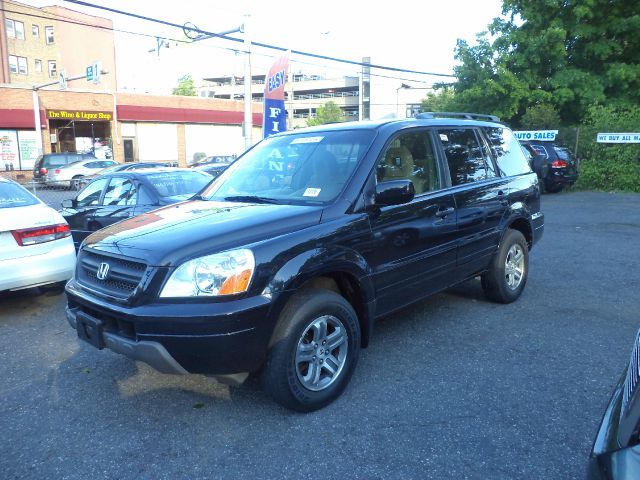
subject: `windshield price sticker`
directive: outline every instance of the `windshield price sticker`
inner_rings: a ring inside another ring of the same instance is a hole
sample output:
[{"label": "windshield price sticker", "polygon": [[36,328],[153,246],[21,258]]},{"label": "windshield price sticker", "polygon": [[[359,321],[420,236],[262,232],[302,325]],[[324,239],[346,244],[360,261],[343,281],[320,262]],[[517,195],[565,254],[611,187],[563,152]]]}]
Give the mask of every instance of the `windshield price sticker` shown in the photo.
[{"label": "windshield price sticker", "polygon": [[314,137],[307,137],[297,138],[292,141],[291,144],[301,144],[314,143],[318,143],[322,141],[324,137],[322,136],[316,136]]},{"label": "windshield price sticker", "polygon": [[303,196],[308,197],[318,197],[318,196],[322,190],[318,188],[307,188],[303,194]]},{"label": "windshield price sticker", "polygon": [[640,133],[597,133],[597,143],[640,143]]},{"label": "windshield price sticker", "polygon": [[558,133],[558,130],[539,130],[537,131],[513,131],[514,136],[520,141],[529,140],[550,141],[554,141]]}]

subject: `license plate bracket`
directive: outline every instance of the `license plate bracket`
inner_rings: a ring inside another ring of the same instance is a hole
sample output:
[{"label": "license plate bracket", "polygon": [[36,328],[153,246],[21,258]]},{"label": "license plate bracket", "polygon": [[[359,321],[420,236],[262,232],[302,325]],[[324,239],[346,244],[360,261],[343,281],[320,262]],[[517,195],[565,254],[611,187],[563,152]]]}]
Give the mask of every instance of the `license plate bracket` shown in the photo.
[{"label": "license plate bracket", "polygon": [[103,331],[104,329],[104,325],[102,321],[91,316],[87,315],[82,312],[78,312],[76,319],[76,328],[78,337],[88,343],[99,349],[103,349],[105,347]]}]

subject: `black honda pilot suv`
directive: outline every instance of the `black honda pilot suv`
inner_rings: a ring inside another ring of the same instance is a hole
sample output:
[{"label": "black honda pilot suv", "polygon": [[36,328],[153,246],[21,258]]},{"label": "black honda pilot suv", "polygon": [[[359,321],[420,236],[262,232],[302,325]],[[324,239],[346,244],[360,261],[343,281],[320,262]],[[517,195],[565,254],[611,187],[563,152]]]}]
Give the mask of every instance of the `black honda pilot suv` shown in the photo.
[{"label": "black honda pilot suv", "polygon": [[529,251],[542,236],[544,223],[537,180],[511,131],[499,122],[422,114],[422,118],[333,124],[278,134],[258,143],[194,198],[116,223],[89,236],[79,250],[75,277],[66,285],[68,321],[81,339],[100,349],[105,348],[145,362],[164,373],[201,373],[238,385],[250,374],[259,375],[264,388],[280,405],[300,411],[311,411],[327,405],[342,393],[355,369],[360,349],[369,344],[375,320],[435,293],[478,275],[489,300],[505,303],[518,299],[527,282]]}]

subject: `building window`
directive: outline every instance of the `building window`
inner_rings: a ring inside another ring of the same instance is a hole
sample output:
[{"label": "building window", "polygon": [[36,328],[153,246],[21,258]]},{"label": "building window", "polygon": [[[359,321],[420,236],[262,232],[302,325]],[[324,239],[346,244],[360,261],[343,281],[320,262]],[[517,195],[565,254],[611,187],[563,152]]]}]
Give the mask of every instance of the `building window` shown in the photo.
[{"label": "building window", "polygon": [[21,74],[27,75],[28,73],[27,63],[27,59],[24,57],[17,57],[18,63],[18,73]]},{"label": "building window", "polygon": [[21,22],[9,19],[5,19],[5,23],[7,35],[8,38],[15,38],[23,40],[25,39],[24,30],[24,24]]},{"label": "building window", "polygon": [[38,25],[32,25],[32,36],[35,38],[39,38],[40,34],[40,30]]},{"label": "building window", "polygon": [[45,27],[45,31],[46,43],[49,44],[53,44],[54,42],[54,30],[53,26],[47,26]]},{"label": "building window", "polygon": [[28,73],[27,64],[27,59],[24,57],[9,55],[9,69],[11,73],[17,73],[26,75]]},{"label": "building window", "polygon": [[36,59],[35,58],[35,63],[34,68],[35,72],[41,73],[42,71],[42,60]]},{"label": "building window", "polygon": [[9,69],[11,73],[18,73],[18,68],[17,57],[13,55],[9,55]]},{"label": "building window", "polygon": [[52,77],[56,77],[57,75],[57,68],[56,61],[50,61],[48,62],[48,66],[49,76]]}]

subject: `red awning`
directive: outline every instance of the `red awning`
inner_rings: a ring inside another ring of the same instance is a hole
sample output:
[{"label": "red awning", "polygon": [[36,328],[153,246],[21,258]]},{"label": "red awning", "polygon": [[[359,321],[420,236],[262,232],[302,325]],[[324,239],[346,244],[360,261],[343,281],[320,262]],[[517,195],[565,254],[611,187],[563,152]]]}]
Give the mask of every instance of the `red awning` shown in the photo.
[{"label": "red awning", "polygon": [[[244,116],[243,112],[213,110],[197,109],[185,109],[165,107],[135,106],[137,105],[118,105],[117,109],[118,121],[145,121],[189,123],[230,124],[242,124],[244,120]],[[262,126],[262,114],[258,113],[254,113],[252,117],[253,126]]]}]

